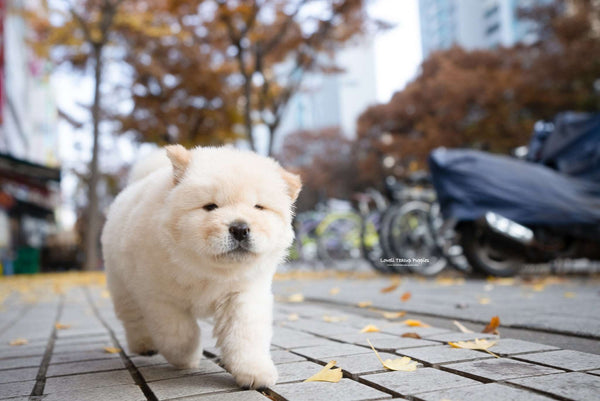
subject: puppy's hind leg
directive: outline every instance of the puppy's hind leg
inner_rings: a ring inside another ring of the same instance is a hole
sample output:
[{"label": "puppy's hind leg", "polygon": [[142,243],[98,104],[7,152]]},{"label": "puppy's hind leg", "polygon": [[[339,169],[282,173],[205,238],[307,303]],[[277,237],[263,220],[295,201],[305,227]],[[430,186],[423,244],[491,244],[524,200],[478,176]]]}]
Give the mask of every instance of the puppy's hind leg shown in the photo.
[{"label": "puppy's hind leg", "polygon": [[153,341],[156,346],[159,353],[163,355],[168,362],[178,368],[184,369],[198,367],[202,353],[202,349],[200,345],[200,329],[194,316],[190,313],[180,308],[167,304],[155,302],[150,302],[143,305],[146,318],[145,322],[152,336]]},{"label": "puppy's hind leg", "polygon": [[131,352],[146,356],[155,355],[157,351],[143,317],[142,312],[133,298],[131,294],[127,291],[118,278],[109,275],[108,283],[112,296],[116,315],[123,323],[125,329],[128,346]]}]

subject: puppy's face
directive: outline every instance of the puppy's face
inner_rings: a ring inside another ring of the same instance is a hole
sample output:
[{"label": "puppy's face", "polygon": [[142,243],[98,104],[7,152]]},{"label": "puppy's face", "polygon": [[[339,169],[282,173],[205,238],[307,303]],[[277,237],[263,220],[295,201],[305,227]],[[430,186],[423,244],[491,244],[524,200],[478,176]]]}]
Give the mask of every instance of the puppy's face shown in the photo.
[{"label": "puppy's face", "polygon": [[170,217],[170,231],[177,244],[185,253],[196,255],[211,264],[226,267],[243,265],[265,256],[280,257],[293,240],[293,232],[291,226],[292,206],[300,189],[300,181],[298,177],[284,170],[274,161],[249,152],[223,148],[199,148],[189,151],[181,147],[168,147],[168,155],[173,165],[174,187],[169,197]]}]

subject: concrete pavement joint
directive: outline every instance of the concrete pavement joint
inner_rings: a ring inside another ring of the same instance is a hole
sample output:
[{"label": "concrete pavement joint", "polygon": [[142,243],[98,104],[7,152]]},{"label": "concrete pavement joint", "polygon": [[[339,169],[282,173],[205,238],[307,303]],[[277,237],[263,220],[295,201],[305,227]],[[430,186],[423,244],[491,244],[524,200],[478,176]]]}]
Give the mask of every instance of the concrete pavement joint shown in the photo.
[{"label": "concrete pavement joint", "polygon": [[113,330],[102,317],[90,294],[88,286],[83,288],[85,297],[90,305],[95,316],[107,330],[114,345],[121,350],[119,353],[120,357],[135,383],[139,386],[141,390],[146,397],[148,401],[159,401],[155,394],[154,394],[137,368],[123,350]]},{"label": "concrete pavement joint", "polygon": [[57,330],[56,325],[59,321],[63,311],[64,305],[64,295],[61,294],[59,303],[54,321],[55,325],[49,338],[46,347],[40,366],[38,373],[36,377],[36,382],[29,397],[41,396],[44,392],[44,388],[46,383],[46,374],[52,355],[57,335]]}]

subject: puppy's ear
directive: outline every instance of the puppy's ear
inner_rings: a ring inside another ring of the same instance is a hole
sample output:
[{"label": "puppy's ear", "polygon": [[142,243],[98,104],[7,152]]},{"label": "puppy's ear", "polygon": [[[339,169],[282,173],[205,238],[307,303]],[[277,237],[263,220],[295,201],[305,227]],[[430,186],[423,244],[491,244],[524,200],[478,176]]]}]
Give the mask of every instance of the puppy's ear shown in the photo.
[{"label": "puppy's ear", "polygon": [[296,200],[300,192],[302,185],[300,176],[292,173],[282,168],[281,167],[280,171],[283,178],[286,183],[289,195],[293,202]]},{"label": "puppy's ear", "polygon": [[178,184],[181,180],[189,163],[191,156],[190,152],[185,148],[181,145],[170,145],[165,147],[167,156],[170,160],[172,164],[173,170],[173,179],[175,184]]}]

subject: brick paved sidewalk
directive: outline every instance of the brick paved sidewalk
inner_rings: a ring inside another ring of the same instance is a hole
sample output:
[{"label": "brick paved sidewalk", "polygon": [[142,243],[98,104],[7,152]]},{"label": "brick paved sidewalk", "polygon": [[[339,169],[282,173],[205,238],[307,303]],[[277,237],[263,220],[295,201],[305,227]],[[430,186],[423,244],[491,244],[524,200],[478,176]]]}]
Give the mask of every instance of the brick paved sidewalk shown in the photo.
[{"label": "brick paved sidewalk", "polygon": [[[0,316],[0,399],[80,401],[91,400],[197,400],[206,401],[263,400],[319,400],[336,401],[402,399],[422,401],[565,400],[600,400],[600,356],[567,350],[530,342],[501,338],[491,350],[502,357],[498,359],[482,351],[450,348],[446,342],[487,337],[491,335],[461,333],[433,327],[409,327],[404,324],[350,310],[317,303],[277,303],[272,353],[279,372],[279,383],[264,392],[239,390],[232,378],[218,363],[218,352],[210,335],[210,323],[201,322],[205,355],[198,369],[175,370],[159,355],[144,357],[131,354],[127,348],[122,327],[114,315],[109,297],[101,286],[85,285],[45,292],[36,299],[8,295]],[[365,341],[368,337],[385,359],[408,356],[422,364],[415,372],[386,372]],[[344,370],[344,378],[338,383],[314,382],[302,383],[332,359]],[[366,324],[376,325],[381,331],[374,333],[359,333]],[[10,346],[9,342],[18,338],[27,339],[26,345]],[[422,339],[400,337],[405,332],[417,332]],[[343,319],[335,323],[324,322],[324,315]],[[107,353],[105,347],[120,348],[121,352]]]}]

